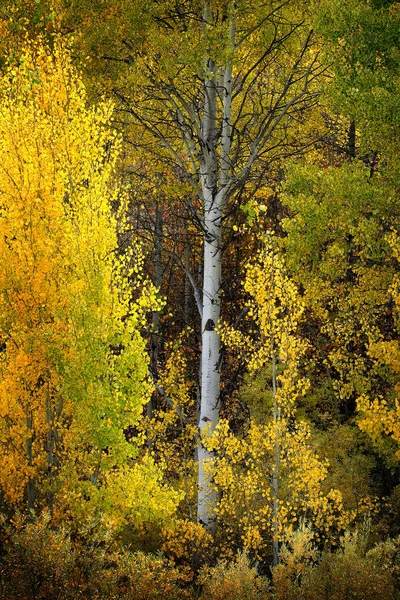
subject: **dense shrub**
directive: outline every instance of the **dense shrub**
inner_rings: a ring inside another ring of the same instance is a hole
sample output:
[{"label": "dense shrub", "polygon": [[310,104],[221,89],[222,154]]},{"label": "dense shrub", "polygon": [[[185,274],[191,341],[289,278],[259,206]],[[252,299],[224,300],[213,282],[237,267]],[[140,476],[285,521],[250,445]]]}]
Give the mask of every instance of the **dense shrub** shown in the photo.
[{"label": "dense shrub", "polygon": [[45,516],[32,522],[25,522],[22,518],[17,520],[14,525],[3,532],[4,554],[1,559],[1,580],[0,596],[1,600],[79,600],[83,599],[104,600],[180,600],[188,597],[189,593],[178,586],[179,573],[167,560],[161,557],[117,548],[114,544],[111,537],[93,530],[87,532],[87,536],[69,534],[65,529],[51,529],[49,517]]},{"label": "dense shrub", "polygon": [[37,521],[26,523],[22,518],[17,517],[13,526],[3,531],[3,543],[5,555],[1,558],[1,597],[5,600],[34,600],[38,598],[45,600],[62,598],[66,600],[74,597],[71,585],[75,578],[75,553],[69,535],[63,530],[55,531],[49,528],[49,518],[47,515]]},{"label": "dense shrub", "polygon": [[191,557],[191,544],[195,542],[193,552],[207,546],[208,534],[197,539],[195,526],[186,540],[187,546],[180,565],[160,555],[132,551],[117,545],[111,531],[97,526],[79,533],[52,527],[49,516],[45,515],[40,518],[28,521],[18,516],[12,524],[1,530],[0,585],[0,600],[183,600],[195,597],[204,600],[400,600],[400,537],[386,540],[368,550],[369,532],[347,533],[336,551],[320,551],[314,543],[312,530],[303,523],[281,547],[280,564],[272,570],[272,586],[267,578],[259,575],[256,567],[251,565],[247,556],[240,553],[232,563],[221,559],[215,566],[202,566],[196,582],[197,596],[192,585],[187,584],[193,579],[183,577]]},{"label": "dense shrub", "polygon": [[310,530],[296,532],[291,541],[282,550],[281,556],[282,562],[274,569],[273,580],[276,597],[280,600],[373,600],[394,600],[400,596],[396,594],[395,568],[399,563],[399,547],[394,542],[378,545],[371,551],[365,553],[366,537],[356,533],[348,533],[343,537],[341,546],[337,552],[326,551],[319,555],[312,544]]},{"label": "dense shrub", "polygon": [[228,563],[225,561],[219,561],[215,567],[204,567],[201,572],[199,579],[199,584],[202,585],[202,593],[200,597],[205,600],[267,600],[271,597],[268,581],[258,575],[255,567],[251,567],[246,556],[241,554],[238,558],[236,562]]}]

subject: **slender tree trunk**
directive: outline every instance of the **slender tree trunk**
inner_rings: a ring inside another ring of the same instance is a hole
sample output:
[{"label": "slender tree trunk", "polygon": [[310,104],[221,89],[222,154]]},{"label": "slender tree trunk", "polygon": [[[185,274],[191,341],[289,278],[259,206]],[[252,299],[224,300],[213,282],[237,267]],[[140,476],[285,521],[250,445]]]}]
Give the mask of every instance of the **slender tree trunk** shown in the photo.
[{"label": "slender tree trunk", "polygon": [[[155,225],[155,245],[154,268],[154,274],[153,283],[158,290],[161,287],[162,279],[162,244],[163,222],[163,213],[158,200],[156,204]],[[151,369],[153,376],[157,377],[159,349],[159,334],[160,312],[159,310],[154,310],[152,316],[151,352]],[[151,419],[153,415],[153,398],[151,398],[147,405],[147,416]]]},{"label": "slender tree trunk", "polygon": [[276,396],[277,385],[276,376],[276,362],[274,350],[273,349],[272,358],[272,378],[273,400],[273,417],[275,434],[274,455],[274,464],[272,481],[273,495],[273,531],[274,535],[273,542],[273,565],[276,566],[279,560],[279,552],[278,531],[279,527],[278,518],[278,504],[279,482],[280,450],[280,433],[279,428],[280,412]]},{"label": "slender tree trunk", "polygon": [[[29,468],[33,466],[33,421],[32,416],[27,416],[26,419],[27,434],[26,445],[26,451]],[[32,477],[29,477],[27,484],[27,504],[28,510],[33,510],[34,508],[35,489],[34,485],[34,481]]]},{"label": "slender tree trunk", "polygon": [[[215,206],[209,210],[205,220],[206,226],[206,233],[204,247],[204,268],[203,301],[201,375],[201,401],[199,423],[200,435],[207,426],[207,432],[212,433],[218,423],[219,413],[220,378],[220,336],[216,329],[220,314],[221,260],[221,211]],[[210,482],[205,473],[205,460],[212,458],[212,454],[205,450],[200,440],[198,451],[199,473],[198,518],[210,531],[214,530],[214,512],[216,501],[216,492],[210,489]]]},{"label": "slender tree trunk", "polygon": [[185,267],[185,272],[184,295],[184,304],[183,315],[185,326],[188,326],[190,322],[190,300],[192,291],[192,287],[188,276],[188,272],[190,272],[190,259],[191,255],[189,239],[188,227],[186,225],[186,232],[185,251],[184,255]]},{"label": "slender tree trunk", "polygon": [[352,159],[356,157],[356,131],[355,120],[351,119],[349,127],[348,138],[348,149],[349,155]]},{"label": "slender tree trunk", "polygon": [[48,474],[50,481],[50,488],[47,495],[48,499],[48,504],[51,517],[53,517],[54,503],[54,496],[53,483],[55,475],[55,465],[56,463],[55,450],[56,432],[54,426],[54,417],[51,402],[49,386],[47,382],[46,399],[46,419],[48,428],[47,437],[47,464]]},{"label": "slender tree trunk", "polygon": [[[231,117],[232,95],[232,71],[231,58],[218,73],[214,62],[208,58],[206,65],[209,76],[204,88],[203,153],[200,169],[204,216],[203,298],[202,315],[201,394],[199,422],[200,438],[206,428],[208,435],[213,432],[218,422],[219,416],[220,386],[220,334],[216,331],[221,311],[222,236],[222,218],[230,181]],[[204,448],[200,439],[197,451],[199,469],[198,484],[198,519],[211,533],[215,527],[215,512],[217,501],[217,495],[205,472],[206,462],[214,456]],[[205,25],[213,19],[207,0],[204,6],[204,21]],[[217,130],[217,105],[222,91],[222,110],[220,116],[221,120]],[[232,11],[230,32],[232,51],[234,46],[234,15]],[[219,143],[219,132],[222,138]]]}]

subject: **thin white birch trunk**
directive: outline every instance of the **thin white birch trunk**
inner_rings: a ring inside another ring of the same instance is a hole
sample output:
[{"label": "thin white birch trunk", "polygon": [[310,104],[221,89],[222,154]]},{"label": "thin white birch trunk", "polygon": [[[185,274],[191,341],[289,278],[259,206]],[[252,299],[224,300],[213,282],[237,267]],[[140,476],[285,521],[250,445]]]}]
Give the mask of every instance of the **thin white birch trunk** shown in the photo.
[{"label": "thin white birch trunk", "polygon": [[[201,397],[199,421],[200,438],[207,427],[207,434],[211,434],[217,425],[219,417],[220,385],[220,336],[216,329],[221,313],[222,233],[222,217],[230,180],[231,114],[232,95],[231,90],[232,69],[230,60],[225,68],[219,69],[219,75],[217,79],[216,66],[209,58],[206,65],[211,78],[205,82],[205,105],[203,125],[203,158],[201,166],[201,180],[204,211],[204,259],[202,323],[201,386]],[[204,448],[200,439],[197,452],[199,469],[198,484],[198,519],[209,531],[213,531],[215,526],[215,512],[217,496],[205,472],[205,463],[214,456]],[[223,96],[220,127],[221,137],[220,146],[217,147],[217,104],[218,94],[221,90]],[[205,24],[210,18],[209,7],[206,3],[204,13]],[[231,28],[231,40],[233,49],[234,21],[232,17]]]},{"label": "thin white birch trunk", "polygon": [[217,94],[215,64],[209,59],[207,65],[211,77],[205,84],[205,109],[203,125],[203,134],[204,144],[201,168],[201,180],[204,209],[204,247],[203,270],[202,326],[201,385],[201,398],[199,420],[200,439],[198,449],[199,476],[198,483],[198,521],[204,524],[207,529],[214,530],[214,512],[217,496],[210,486],[210,482],[205,472],[205,462],[213,456],[203,446],[201,440],[205,427],[210,434],[214,429],[219,417],[220,374],[219,369],[220,347],[220,337],[216,330],[220,312],[221,267],[221,221],[222,211],[217,198],[217,174],[218,168],[216,146],[216,124]]},{"label": "thin white birch trunk", "polygon": [[[206,215],[206,238],[204,244],[204,272],[203,295],[202,342],[201,369],[201,400],[199,420],[200,436],[207,426],[207,433],[212,433],[218,423],[219,413],[220,378],[220,336],[215,329],[220,316],[221,259],[221,209],[215,205]],[[210,489],[210,482],[205,473],[205,460],[211,459],[213,455],[204,448],[200,440],[198,450],[199,474],[198,509],[198,520],[204,524],[208,530],[213,530],[215,517],[216,492]]]},{"label": "thin white birch trunk", "polygon": [[278,532],[279,528],[278,515],[279,474],[280,460],[280,408],[277,401],[277,388],[276,365],[275,351],[272,343],[272,377],[273,399],[273,417],[275,437],[274,444],[274,464],[272,480],[273,496],[273,531],[274,535],[273,542],[273,566],[277,566],[279,559],[279,549]]},{"label": "thin white birch trunk", "polygon": [[[163,223],[163,214],[162,209],[158,201],[156,202],[155,225],[155,245],[154,268],[154,275],[153,282],[158,291],[160,289],[162,281],[162,245]],[[151,371],[154,377],[157,378],[158,370],[159,340],[160,311],[158,309],[153,311],[152,318],[151,351]],[[151,398],[147,404],[147,415],[150,420],[153,416],[153,398]],[[149,437],[148,440],[149,446],[151,446],[151,441]]]}]

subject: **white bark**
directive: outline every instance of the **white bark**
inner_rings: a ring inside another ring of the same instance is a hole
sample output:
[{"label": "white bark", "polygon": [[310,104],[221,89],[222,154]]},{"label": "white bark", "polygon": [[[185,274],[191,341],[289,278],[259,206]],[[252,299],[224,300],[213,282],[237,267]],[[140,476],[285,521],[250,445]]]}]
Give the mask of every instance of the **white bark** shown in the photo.
[{"label": "white bark", "polygon": [[[158,201],[156,201],[155,226],[155,238],[154,275],[153,282],[158,291],[160,290],[162,282],[162,245],[163,223],[163,216],[162,209]],[[152,320],[151,351],[151,372],[156,378],[158,374],[159,337],[160,312],[158,309],[153,311]],[[153,398],[151,398],[147,405],[147,415],[150,420],[153,416]],[[151,441],[149,438],[149,445],[151,448]]]},{"label": "white bark", "polygon": [[[207,427],[207,433],[212,433],[218,423],[219,413],[220,373],[220,336],[215,329],[220,316],[221,260],[221,208],[214,204],[206,216],[206,230],[204,244],[204,273],[203,296],[202,339],[201,372],[201,400],[199,420],[200,437],[203,433],[203,429]],[[198,512],[198,520],[203,523],[209,531],[213,529],[215,517],[214,512],[216,501],[216,493],[210,489],[210,484],[205,473],[205,461],[212,458],[212,454],[205,450],[200,440],[198,450],[199,475]]]},{"label": "white bark", "polygon": [[279,475],[280,459],[280,432],[279,428],[280,422],[280,409],[277,402],[277,388],[276,365],[275,351],[272,344],[272,378],[273,400],[273,418],[275,435],[274,452],[274,463],[272,480],[273,498],[273,530],[274,534],[273,545],[273,566],[277,566],[279,559],[279,548],[278,533],[279,529],[278,514]]},{"label": "white bark", "polygon": [[[198,519],[209,531],[213,531],[215,524],[215,512],[217,497],[205,472],[206,462],[214,456],[202,446],[202,436],[211,434],[217,425],[219,417],[220,387],[220,336],[216,329],[221,313],[222,231],[222,219],[225,202],[230,184],[231,113],[232,97],[232,67],[230,62],[216,74],[216,66],[212,60],[208,58],[206,67],[211,77],[205,82],[204,93],[204,113],[202,137],[203,149],[200,171],[204,213],[204,238],[202,322],[201,387],[201,398],[199,420],[200,438],[197,451],[199,469],[198,480]],[[204,23],[209,22],[211,16],[207,2],[204,9]],[[220,121],[217,128],[217,118],[218,102],[222,91],[222,110],[220,109]],[[234,38],[234,18],[231,14],[231,42],[233,50]],[[217,129],[221,132],[221,143],[217,146]]]}]

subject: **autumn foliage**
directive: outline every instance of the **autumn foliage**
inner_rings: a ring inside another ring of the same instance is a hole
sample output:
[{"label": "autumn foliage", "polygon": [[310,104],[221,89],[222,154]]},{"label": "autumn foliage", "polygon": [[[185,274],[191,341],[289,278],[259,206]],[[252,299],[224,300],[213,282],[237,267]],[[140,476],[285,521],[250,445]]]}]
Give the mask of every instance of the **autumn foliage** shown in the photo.
[{"label": "autumn foliage", "polygon": [[398,600],[400,596],[400,352],[399,3],[392,0],[327,0],[304,2],[297,0],[108,1],[20,0],[0,2],[0,32],[5,43],[0,51],[0,600],[153,600],[346,600]]},{"label": "autumn foliage", "polygon": [[[151,520],[159,492],[165,517],[173,512],[179,494],[166,491],[160,481],[158,468],[149,456],[134,464],[141,444],[140,439],[127,441],[123,429],[135,425],[150,391],[144,341],[139,332],[146,310],[156,304],[154,288],[142,280],[140,249],[133,244],[122,255],[118,250],[118,231],[131,236],[121,217],[126,198],[113,178],[121,140],[110,128],[112,106],[108,101],[88,109],[84,88],[63,45],[57,40],[51,53],[38,44],[28,44],[17,65],[12,64],[2,78],[0,111],[2,188],[1,221],[1,279],[0,286],[2,351],[0,395],[1,425],[0,435],[1,455],[0,483],[6,505],[14,508],[49,509],[58,522],[68,515],[83,523],[105,515],[120,528],[132,520]],[[139,517],[137,502],[138,497],[143,497],[143,514]],[[136,300],[132,296],[140,281],[142,288]],[[144,499],[147,489],[151,497]]]}]

